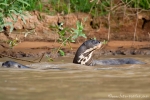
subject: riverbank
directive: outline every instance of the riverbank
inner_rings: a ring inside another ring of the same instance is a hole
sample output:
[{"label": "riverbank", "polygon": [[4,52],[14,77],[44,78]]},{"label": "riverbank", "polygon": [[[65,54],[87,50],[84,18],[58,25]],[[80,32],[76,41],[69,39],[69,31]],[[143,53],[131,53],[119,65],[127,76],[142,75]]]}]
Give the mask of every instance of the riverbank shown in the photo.
[{"label": "riverbank", "polygon": [[[15,16],[19,19],[14,24],[14,28],[12,33],[9,33],[9,28],[11,27],[5,27],[5,30],[1,33],[0,34],[1,39],[0,40],[0,51],[1,57],[5,56],[18,57],[38,57],[44,55],[42,54],[47,54],[48,56],[53,58],[61,56],[58,52],[58,48],[59,50],[62,43],[54,42],[59,40],[60,38],[59,34],[60,30],[56,30],[52,27],[58,27],[59,22],[60,23],[64,23],[63,28],[66,29],[72,29],[72,28],[76,29],[77,27],[77,22],[80,21],[83,25],[83,30],[82,30],[85,34],[87,38],[79,37],[78,38],[75,43],[70,43],[72,44],[66,46],[62,46],[61,49],[66,53],[65,55],[71,54],[75,54],[75,53],[77,49],[84,41],[88,39],[95,38],[102,41],[105,40],[110,40],[107,45],[105,45],[102,49],[97,51],[96,55],[144,55],[150,55],[150,33],[149,35],[150,30],[149,27],[150,23],[149,18],[146,17],[145,13],[141,12],[138,16],[132,16],[125,17],[122,15],[118,15],[112,16],[112,18],[110,22],[111,23],[109,26],[107,17],[100,16],[98,17],[93,18],[90,14],[84,13],[78,12],[80,13],[72,13],[65,15],[56,15],[52,16],[45,13],[41,13],[37,11],[32,11],[34,12],[25,12],[28,14],[24,18],[27,23],[23,23],[23,22],[19,16]],[[19,43],[15,46],[11,50],[8,44],[5,43],[8,41],[13,41],[15,40]],[[70,32],[66,31],[64,36],[66,39],[69,35],[70,37]],[[148,22],[144,23],[143,18],[147,18]],[[137,18],[138,18],[137,27],[135,27],[135,23]],[[6,21],[11,22],[10,18],[6,18]],[[135,39],[135,42],[133,42],[133,39]],[[148,17],[149,13],[147,13]],[[110,26],[110,31],[109,29]]]},{"label": "riverbank", "polygon": [[[33,42],[25,41],[27,42],[22,42],[17,44],[17,45],[12,48],[14,49],[10,49],[9,45],[5,43],[1,43],[0,46],[0,53],[1,57],[7,56],[20,58],[23,57],[40,57],[44,54],[52,58],[58,57],[60,56],[59,51],[57,54],[57,50],[61,45],[62,44],[55,42]],[[150,43],[147,41],[141,41],[143,42],[135,41],[136,42],[130,41],[109,41],[107,45],[103,45],[103,47],[99,50],[96,51],[95,54],[96,57],[100,57],[102,55],[150,55]],[[69,45],[63,46],[61,47],[64,52],[65,52],[65,56],[70,55],[74,55],[77,49],[82,43],[71,43],[69,47]]]}]

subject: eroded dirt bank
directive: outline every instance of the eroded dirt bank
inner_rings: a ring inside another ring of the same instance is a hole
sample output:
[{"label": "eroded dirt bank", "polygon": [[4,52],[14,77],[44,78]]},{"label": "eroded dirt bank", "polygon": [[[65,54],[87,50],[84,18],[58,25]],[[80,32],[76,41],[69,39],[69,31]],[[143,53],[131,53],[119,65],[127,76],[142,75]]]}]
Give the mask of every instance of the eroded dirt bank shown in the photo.
[{"label": "eroded dirt bank", "polygon": [[[84,30],[83,30],[87,37],[87,39],[94,38],[103,41],[103,40],[107,40],[108,36],[108,22],[107,17],[94,17],[94,19],[91,15],[84,13],[75,13],[66,15],[52,16],[34,11],[34,12],[27,13],[27,16],[25,16],[26,24],[24,23],[23,22],[19,16],[15,16],[18,18],[18,21],[14,23],[14,30],[11,34],[8,32],[9,28],[8,26],[4,31],[5,32],[0,33],[1,40],[0,47],[0,53],[2,58],[5,55],[15,57],[38,57],[45,53],[50,56],[55,56],[57,49],[62,45],[56,42],[59,38],[57,31],[52,29],[51,26],[55,26],[56,25],[60,22],[64,22],[64,28],[76,28],[76,22],[78,21],[82,22],[83,26],[84,26]],[[111,20],[110,41],[107,45],[97,52],[96,53],[96,54],[101,55],[150,55],[150,42],[149,44],[150,38],[150,31],[149,27],[150,23],[150,19],[149,14],[146,15],[142,13],[138,15],[138,20],[137,27],[135,27],[136,22],[135,22],[137,17],[136,16],[132,17],[128,16],[125,17],[121,15],[117,15],[111,16]],[[67,53],[65,54],[74,54],[77,49],[86,39],[82,38],[79,38],[80,43],[72,43],[71,45],[72,49],[70,49],[70,46],[66,46],[61,48]],[[6,44],[6,41],[10,40],[14,40],[15,38],[20,43],[12,49],[9,48],[8,44]],[[133,43],[134,34],[136,28],[135,42]],[[8,18],[5,20],[10,22],[13,21]],[[146,24],[145,22],[144,24],[143,18],[147,20]],[[58,58],[59,54],[57,54]]]},{"label": "eroded dirt bank", "polygon": [[[110,26],[110,39],[113,40],[125,40],[132,41],[134,37],[134,33],[136,32],[135,36],[135,40],[138,41],[149,41],[150,39],[150,31],[149,27],[150,23],[150,11],[138,13],[138,16],[134,15],[133,11],[129,9],[128,10],[128,16],[125,16],[121,13],[112,14],[110,22],[108,24],[108,16],[101,16],[93,17],[92,15],[85,13],[72,13],[65,15],[56,15],[52,16],[45,13],[40,13],[36,11],[32,12],[25,12],[26,16],[24,16],[25,24],[23,21],[20,16],[14,16],[14,18],[18,19],[17,22],[14,22],[14,30],[10,35],[9,31],[10,27],[6,26],[3,32],[3,33],[0,34],[2,42],[3,41],[5,41],[9,39],[13,39],[17,38],[18,40],[25,41],[55,41],[59,38],[58,31],[51,27],[54,27],[58,25],[58,23],[64,23],[63,27],[71,29],[72,28],[76,28],[76,24],[78,20],[79,21],[83,24],[84,29],[83,30],[87,37],[88,38],[92,38],[96,37],[96,39],[103,40],[107,40],[108,38],[108,31]],[[6,22],[13,22],[13,20],[9,18],[5,18]],[[129,16],[132,12],[133,16]]]}]

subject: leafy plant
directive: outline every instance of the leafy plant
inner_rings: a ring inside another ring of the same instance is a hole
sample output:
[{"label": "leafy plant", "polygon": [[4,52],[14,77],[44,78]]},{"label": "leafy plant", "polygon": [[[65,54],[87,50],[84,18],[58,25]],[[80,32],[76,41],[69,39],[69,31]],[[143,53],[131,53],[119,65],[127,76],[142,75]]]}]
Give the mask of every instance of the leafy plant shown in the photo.
[{"label": "leafy plant", "polygon": [[103,44],[104,44],[104,45],[108,43],[109,42],[105,40],[101,43]]},{"label": "leafy plant", "polygon": [[67,42],[71,42],[71,36],[68,36],[68,33],[70,33],[70,29],[68,28],[63,28],[63,23],[60,24],[62,25],[53,25],[55,26],[51,25],[50,28],[55,31],[59,34],[59,39],[56,41],[63,43],[63,45],[66,45]]},{"label": "leafy plant", "polygon": [[8,40],[7,43],[8,43],[10,48],[12,49],[13,47],[17,45],[17,39],[13,39],[15,40]]},{"label": "leafy plant", "polygon": [[22,12],[23,14],[22,7],[19,7],[20,5],[17,6],[17,4],[23,4],[28,6],[30,5],[26,2],[22,0],[5,0],[2,2],[0,2],[0,31],[3,31],[3,27],[6,26],[10,26],[10,32],[12,32],[13,28],[13,22],[5,22],[4,18],[6,17],[10,17],[14,22],[17,21],[16,17],[13,16],[16,15],[20,15],[22,19]]},{"label": "leafy plant", "polygon": [[[27,10],[38,10],[42,11],[42,5],[41,0],[2,0],[4,1],[0,1],[0,32],[3,31],[3,27],[8,26],[10,26],[10,28],[9,32],[11,33],[13,30],[13,22],[14,24],[17,20],[17,17],[13,16],[16,15],[21,17],[21,18],[24,22],[25,24],[24,16],[23,12]],[[5,22],[4,18],[5,18],[8,17],[12,19],[14,21],[10,22]]]},{"label": "leafy plant", "polygon": [[47,55],[46,54],[47,61],[50,62],[54,61],[53,58],[52,58]]},{"label": "leafy plant", "polygon": [[72,28],[72,31],[71,31],[73,35],[71,38],[74,43],[78,37],[82,37],[87,38],[85,34],[83,32],[84,27],[83,26],[81,22],[77,21],[76,26],[78,27],[76,29]]},{"label": "leafy plant", "polygon": [[83,32],[84,26],[83,28],[82,22],[77,21],[76,26],[76,28],[63,28],[62,26],[60,27],[59,25],[51,26],[49,27],[51,28],[59,34],[59,37],[58,42],[62,42],[65,46],[67,44],[65,43],[75,42],[78,37],[80,37],[87,38],[85,34]]},{"label": "leafy plant", "polygon": [[83,26],[81,22],[77,21],[76,26],[77,26],[76,30],[75,28],[63,28],[62,25],[64,24],[57,25],[53,25],[55,26],[51,25],[50,28],[55,31],[59,34],[59,37],[58,42],[62,43],[61,44],[60,46],[56,51],[56,53],[58,53],[62,56],[66,55],[64,54],[66,53],[62,50],[61,49],[61,48],[64,44],[64,47],[67,43],[69,45],[71,49],[72,49],[70,45],[71,42],[75,42],[78,37],[82,37],[87,38],[85,34],[83,32],[84,27]]},{"label": "leafy plant", "polygon": [[65,52],[64,51],[60,49],[59,52],[59,53],[61,56],[65,56]]}]

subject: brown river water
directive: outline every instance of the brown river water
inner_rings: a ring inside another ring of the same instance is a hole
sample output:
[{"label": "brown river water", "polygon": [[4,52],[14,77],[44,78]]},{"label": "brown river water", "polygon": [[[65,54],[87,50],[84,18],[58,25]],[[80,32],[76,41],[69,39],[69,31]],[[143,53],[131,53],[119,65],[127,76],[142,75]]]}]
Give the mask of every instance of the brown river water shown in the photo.
[{"label": "brown river water", "polygon": [[[119,58],[123,57],[128,58],[134,58],[145,62],[148,64],[136,65],[128,65],[106,66],[86,66],[74,64],[72,62],[73,57],[61,57],[57,59],[53,62],[47,62],[44,58],[41,63],[33,63],[33,64],[20,61],[16,61],[29,66],[36,69],[22,69],[4,68],[0,68],[0,100],[130,100],[150,100],[150,56],[104,56],[103,59],[108,58]],[[11,59],[7,58],[0,58],[0,64],[5,61]]]}]

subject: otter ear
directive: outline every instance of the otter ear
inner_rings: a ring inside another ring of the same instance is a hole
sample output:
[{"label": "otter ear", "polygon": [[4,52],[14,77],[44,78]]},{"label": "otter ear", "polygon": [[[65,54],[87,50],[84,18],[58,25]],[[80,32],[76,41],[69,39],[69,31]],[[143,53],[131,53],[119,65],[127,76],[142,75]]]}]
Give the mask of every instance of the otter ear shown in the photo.
[{"label": "otter ear", "polygon": [[84,42],[83,45],[86,45],[86,42]]},{"label": "otter ear", "polygon": [[88,41],[86,41],[82,44],[85,46],[86,46]]}]

